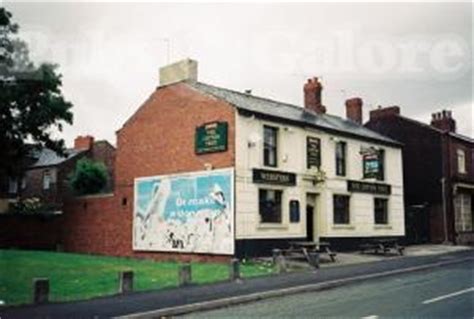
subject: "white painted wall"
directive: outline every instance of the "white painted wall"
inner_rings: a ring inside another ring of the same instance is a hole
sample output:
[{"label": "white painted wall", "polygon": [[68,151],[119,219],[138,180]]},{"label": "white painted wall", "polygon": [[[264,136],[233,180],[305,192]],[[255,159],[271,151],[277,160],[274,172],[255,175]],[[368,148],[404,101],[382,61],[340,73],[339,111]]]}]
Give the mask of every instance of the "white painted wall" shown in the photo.
[{"label": "white painted wall", "polygon": [[[236,120],[236,239],[306,237],[306,193],[317,193],[316,203],[315,230],[317,236],[328,237],[363,237],[404,235],[404,221],[402,163],[401,149],[340,136],[336,138],[347,143],[347,177],[338,177],[335,173],[335,148],[334,135],[312,129],[308,129],[265,121],[252,117],[243,117],[237,113]],[[373,197],[379,195],[347,192],[347,179],[373,182],[373,180],[363,180],[361,148],[371,146],[385,149],[385,179],[383,183],[390,184],[393,192],[389,197],[389,224],[381,226],[374,224],[374,216]],[[274,169],[263,166],[263,125],[279,127],[278,146],[278,166],[274,170],[297,173],[297,186],[293,187],[263,185],[252,183],[252,168]],[[282,207],[282,224],[260,224],[259,219],[258,194],[259,188],[273,188],[283,190]],[[325,182],[315,186],[308,180],[311,176],[306,168],[306,136],[313,136],[321,139],[321,168],[326,172],[327,178]],[[333,194],[350,194],[350,225],[333,225]],[[300,200],[300,223],[289,223],[289,203],[291,199]],[[249,147],[248,140],[257,141],[254,146]]]}]

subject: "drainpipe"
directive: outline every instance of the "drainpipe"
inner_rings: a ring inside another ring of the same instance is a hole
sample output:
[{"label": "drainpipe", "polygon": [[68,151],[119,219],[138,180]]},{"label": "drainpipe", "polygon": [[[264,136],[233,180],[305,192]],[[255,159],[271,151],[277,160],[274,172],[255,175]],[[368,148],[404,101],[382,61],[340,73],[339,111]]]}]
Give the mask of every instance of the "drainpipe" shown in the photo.
[{"label": "drainpipe", "polygon": [[442,194],[442,205],[443,215],[444,235],[444,239],[443,244],[449,244],[448,234],[447,217],[446,197],[446,178],[444,177],[441,178]]}]

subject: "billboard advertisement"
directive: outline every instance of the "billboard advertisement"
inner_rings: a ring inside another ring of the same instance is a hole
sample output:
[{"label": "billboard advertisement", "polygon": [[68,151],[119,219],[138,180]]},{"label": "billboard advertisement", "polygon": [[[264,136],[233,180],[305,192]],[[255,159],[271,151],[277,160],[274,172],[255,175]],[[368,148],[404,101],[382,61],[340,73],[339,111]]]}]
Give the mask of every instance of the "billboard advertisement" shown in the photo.
[{"label": "billboard advertisement", "polygon": [[135,185],[133,231],[133,249],[138,250],[218,254],[234,254],[234,176],[233,169],[216,170],[190,173],[139,178],[135,179]]}]

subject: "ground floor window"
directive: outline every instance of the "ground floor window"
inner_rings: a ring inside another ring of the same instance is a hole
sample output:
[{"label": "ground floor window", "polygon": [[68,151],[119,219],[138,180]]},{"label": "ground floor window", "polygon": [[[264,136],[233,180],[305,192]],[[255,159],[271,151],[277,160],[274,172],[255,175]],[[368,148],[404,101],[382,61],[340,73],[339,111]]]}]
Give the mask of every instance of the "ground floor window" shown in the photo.
[{"label": "ground floor window", "polygon": [[461,193],[456,195],[454,199],[455,217],[455,227],[457,232],[474,231],[473,225],[474,226],[472,202],[472,195],[468,194]]},{"label": "ground floor window", "polygon": [[333,218],[334,224],[349,224],[350,220],[350,209],[349,205],[350,197],[347,195],[334,195],[333,198],[333,203],[334,213]]},{"label": "ground floor window", "polygon": [[281,217],[282,213],[282,190],[259,189],[259,209],[260,219],[261,223],[281,223],[282,219]]},{"label": "ground floor window", "polygon": [[384,198],[374,198],[374,218],[375,224],[388,224],[388,199]]}]

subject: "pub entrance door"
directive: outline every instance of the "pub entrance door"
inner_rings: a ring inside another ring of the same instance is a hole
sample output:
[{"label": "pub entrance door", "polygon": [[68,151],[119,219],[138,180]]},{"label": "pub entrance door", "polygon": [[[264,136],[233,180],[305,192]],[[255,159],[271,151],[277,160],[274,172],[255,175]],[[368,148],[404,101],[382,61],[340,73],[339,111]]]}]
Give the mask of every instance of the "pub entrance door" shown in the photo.
[{"label": "pub entrance door", "polygon": [[307,241],[309,241],[313,242],[318,237],[315,235],[316,227],[316,196],[317,195],[308,193],[306,197],[306,230],[307,238],[306,236]]}]

